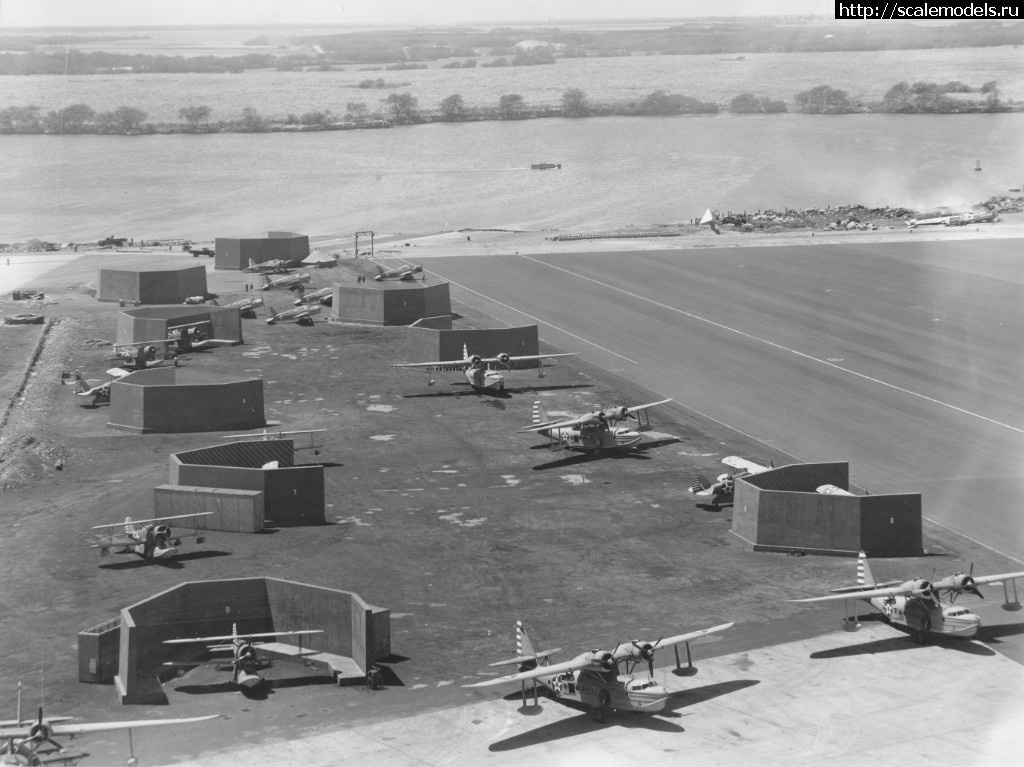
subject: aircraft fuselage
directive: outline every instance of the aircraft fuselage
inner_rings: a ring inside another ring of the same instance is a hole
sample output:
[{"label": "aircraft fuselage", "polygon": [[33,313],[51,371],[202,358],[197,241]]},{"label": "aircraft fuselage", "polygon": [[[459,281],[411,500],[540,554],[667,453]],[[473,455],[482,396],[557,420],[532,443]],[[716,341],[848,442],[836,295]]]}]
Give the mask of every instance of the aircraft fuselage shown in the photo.
[{"label": "aircraft fuselage", "polygon": [[540,679],[541,683],[550,690],[556,699],[576,702],[594,709],[609,709],[653,714],[663,710],[668,699],[667,691],[653,680],[640,679],[630,675],[584,669]]},{"label": "aircraft fuselage", "polygon": [[547,430],[542,430],[538,432],[562,444],[566,449],[584,452],[607,449],[619,449],[631,447],[641,441],[642,437],[640,433],[627,427],[613,427],[605,428],[590,426],[581,427],[566,427]]},{"label": "aircraft fuselage", "polygon": [[961,605],[941,603],[915,597],[893,596],[870,598],[871,604],[882,613],[890,623],[903,626],[915,631],[964,638],[974,637],[981,625],[980,617]]}]

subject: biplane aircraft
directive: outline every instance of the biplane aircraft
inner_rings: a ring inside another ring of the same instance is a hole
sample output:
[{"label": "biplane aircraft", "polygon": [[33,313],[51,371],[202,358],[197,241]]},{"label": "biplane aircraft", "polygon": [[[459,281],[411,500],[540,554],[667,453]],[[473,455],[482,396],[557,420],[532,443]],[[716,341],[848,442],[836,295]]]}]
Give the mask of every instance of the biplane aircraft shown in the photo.
[{"label": "biplane aircraft", "polygon": [[[593,411],[577,417],[561,420],[553,420],[548,417],[540,401],[535,401],[533,409],[533,423],[518,431],[538,433],[549,438],[553,445],[560,445],[570,450],[588,452],[610,449],[632,448],[643,439],[641,432],[651,428],[647,409],[673,401],[669,398],[659,401],[630,407],[622,406]],[[633,418],[638,421],[636,429],[615,425],[629,418]]]},{"label": "biplane aircraft", "polygon": [[734,498],[735,478],[755,475],[766,471],[774,466],[764,466],[737,456],[726,456],[721,462],[738,470],[721,474],[717,478],[715,483],[711,483],[705,475],[695,475],[691,481],[690,492],[694,495],[700,497],[710,497],[712,505],[716,508],[722,504],[731,503]]},{"label": "biplane aircraft", "polygon": [[558,353],[554,354],[514,356],[507,353],[501,353],[493,357],[483,357],[479,355],[469,355],[468,348],[464,345],[462,359],[457,360],[392,364],[392,368],[422,370],[428,373],[427,385],[432,387],[437,381],[429,374],[433,372],[462,372],[473,390],[479,393],[504,389],[504,377],[493,368],[502,368],[512,370],[518,363],[539,362],[538,378],[544,378],[546,374],[543,360],[551,358],[573,356],[577,353]]},{"label": "biplane aircraft", "polygon": [[[182,538],[195,537],[198,544],[205,540],[194,521],[191,531],[173,534],[167,522],[180,519],[191,519],[212,514],[214,512],[200,512],[198,513],[132,521],[131,517],[126,517],[124,522],[95,526],[91,529],[108,531],[98,535],[96,541],[90,548],[99,548],[102,556],[108,555],[111,549],[119,549],[119,553],[134,553],[148,561],[169,559],[176,554]],[[123,525],[123,532],[116,532],[116,529]]]},{"label": "biplane aircraft", "polygon": [[[309,630],[285,631],[238,634],[237,623],[233,623],[230,635],[165,640],[163,644],[188,644],[214,642],[205,649],[210,652],[231,651],[233,656],[231,663],[232,683],[244,688],[251,689],[264,681],[258,672],[262,667],[269,665],[269,661],[262,660],[257,653],[257,646],[266,643],[259,641],[274,637],[289,636],[300,636],[323,633],[323,629]],[[170,661],[167,665],[182,665]],[[302,655],[300,645],[298,656]],[[275,650],[265,648],[269,653]]]},{"label": "biplane aircraft", "polygon": [[[536,652],[521,621],[516,622],[516,657],[490,664],[492,668],[510,664],[517,667],[518,673],[463,686],[470,689],[520,682],[524,705],[526,698],[526,681],[532,681],[534,698],[536,703],[538,682],[550,691],[555,700],[581,704],[592,710],[600,721],[604,721],[608,711],[617,710],[654,714],[664,710],[669,694],[654,678],[654,652],[660,648],[685,644],[690,659],[690,644],[706,641],[705,637],[726,630],[735,624],[729,623],[672,637],[662,637],[656,641],[634,640],[617,644],[612,651],[594,649],[562,663],[550,664],[548,657],[561,650],[555,649]],[[634,675],[634,669],[645,660],[648,667],[648,677]],[[681,668],[676,647],[676,667]]]},{"label": "biplane aircraft", "polygon": [[[984,584],[1003,584],[1005,604],[1009,606],[1019,606],[1016,590],[1016,579],[1024,576],[1024,571],[976,577],[971,573],[958,573],[933,582],[919,578],[903,581],[875,582],[866,554],[862,551],[857,559],[858,585],[834,589],[832,595],[794,600],[790,602],[846,601],[847,614],[843,622],[850,625],[849,602],[853,600],[863,600],[879,611],[888,624],[905,627],[916,635],[919,642],[925,645],[929,634],[967,638],[975,636],[981,625],[980,617],[956,601],[960,594],[967,593],[983,598],[978,586]],[[1013,582],[1013,597],[1011,601],[1005,581]]]},{"label": "biplane aircraft", "polygon": [[145,350],[146,356],[150,359],[155,359],[159,346],[164,347],[164,353],[169,355],[180,354],[218,346],[234,344],[238,341],[208,337],[208,331],[201,328],[212,324],[208,319],[178,326],[170,326],[167,330],[167,338],[148,340],[113,345],[114,353],[119,357],[129,357],[138,355],[140,348]]},{"label": "biplane aircraft", "polygon": [[130,754],[127,765],[134,767],[139,763],[134,754],[131,731],[138,728],[187,724],[219,718],[218,714],[196,717],[172,719],[137,720],[90,723],[72,723],[73,716],[45,717],[40,704],[36,718],[23,718],[21,710],[21,683],[18,689],[17,719],[0,721],[0,756],[4,757],[3,764],[37,765],[75,765],[89,754],[70,751],[55,738],[62,737],[74,737],[86,734],[128,729]]},{"label": "biplane aircraft", "polygon": [[272,325],[278,322],[295,322],[302,326],[314,326],[313,315],[317,314],[322,310],[322,306],[318,304],[297,306],[293,308],[278,312],[270,305],[266,303],[265,310],[267,314],[266,323]]},{"label": "biplane aircraft", "polygon": [[377,272],[374,276],[374,281],[381,281],[389,279],[395,279],[403,281],[411,281],[416,279],[416,274],[423,274],[422,279],[426,280],[422,265],[407,265],[394,268],[396,269],[386,270],[381,266],[376,265]]},{"label": "biplane aircraft", "polygon": [[311,275],[308,273],[299,273],[297,274],[287,275],[273,280],[266,274],[263,275],[265,283],[259,288],[264,291],[273,289],[284,288],[295,290],[300,284],[311,282]]},{"label": "biplane aircraft", "polygon": [[274,259],[258,263],[256,263],[251,259],[249,259],[249,265],[243,271],[250,273],[267,274],[288,272],[291,266],[291,262],[279,259]]},{"label": "biplane aircraft", "polygon": [[293,302],[295,306],[302,306],[302,305],[319,303],[324,306],[331,306],[333,301],[333,288],[326,287],[312,292],[307,292],[299,290],[299,297]]},{"label": "biplane aircraft", "polygon": [[[111,383],[129,375],[131,371],[118,367],[107,369],[106,374],[110,376],[109,380],[102,382],[97,380],[77,378],[74,385],[75,396],[92,397],[91,407],[105,403],[109,404],[111,393]],[[64,384],[63,377],[60,382]]]}]

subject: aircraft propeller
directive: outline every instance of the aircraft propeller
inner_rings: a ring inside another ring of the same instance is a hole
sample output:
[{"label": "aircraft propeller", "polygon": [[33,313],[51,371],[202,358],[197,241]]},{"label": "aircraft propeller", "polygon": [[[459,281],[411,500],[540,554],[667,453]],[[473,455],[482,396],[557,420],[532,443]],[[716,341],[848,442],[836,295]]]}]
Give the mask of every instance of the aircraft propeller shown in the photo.
[{"label": "aircraft propeller", "polygon": [[948,589],[952,592],[951,601],[954,601],[957,595],[965,592],[983,598],[985,598],[977,587],[976,583],[972,575],[960,573],[955,575],[949,576],[933,584],[933,588],[937,590],[942,589]]},{"label": "aircraft propeller", "polygon": [[36,750],[44,743],[48,743],[61,752],[65,750],[61,745],[52,738],[53,733],[50,724],[43,719],[43,709],[41,705],[38,710],[38,719],[36,724],[30,730],[29,739],[36,744]]}]

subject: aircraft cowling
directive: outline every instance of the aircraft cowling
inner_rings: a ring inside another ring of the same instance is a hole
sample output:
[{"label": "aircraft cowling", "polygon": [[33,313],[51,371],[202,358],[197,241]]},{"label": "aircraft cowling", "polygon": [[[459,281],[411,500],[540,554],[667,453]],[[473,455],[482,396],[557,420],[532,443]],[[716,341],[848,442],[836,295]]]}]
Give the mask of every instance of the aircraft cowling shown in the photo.
[{"label": "aircraft cowling", "polygon": [[483,358],[479,355],[473,355],[470,359],[470,363],[474,366],[478,366]]},{"label": "aircraft cowling", "polygon": [[613,421],[625,419],[629,416],[628,408],[624,405],[619,407],[606,409],[604,412],[606,418]]},{"label": "aircraft cowling", "polygon": [[922,579],[915,579],[915,580],[904,582],[903,587],[910,591],[910,596],[925,599],[934,599],[934,593],[932,585],[929,581]]},{"label": "aircraft cowling", "polygon": [[503,365],[508,365],[510,361],[511,356],[507,353],[501,353],[496,356],[499,363]]},{"label": "aircraft cowling", "polygon": [[595,669],[603,672],[607,672],[613,669],[615,661],[611,652],[598,650],[591,653],[590,664]]},{"label": "aircraft cowling", "polygon": [[934,583],[934,589],[946,588],[957,593],[966,592],[982,598],[984,597],[978,589],[972,576],[967,574],[960,573],[943,579]]}]

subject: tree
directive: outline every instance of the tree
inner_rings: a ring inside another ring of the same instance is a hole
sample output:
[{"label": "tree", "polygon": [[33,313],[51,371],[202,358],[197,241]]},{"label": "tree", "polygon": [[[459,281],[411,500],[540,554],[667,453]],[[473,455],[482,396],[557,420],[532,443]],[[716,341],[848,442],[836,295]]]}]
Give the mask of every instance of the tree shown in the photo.
[{"label": "tree", "polygon": [[410,94],[406,93],[397,94],[393,93],[388,96],[384,101],[385,108],[392,114],[393,119],[397,122],[402,122],[411,120],[417,115],[418,103],[418,99]]},{"label": "tree", "polygon": [[452,118],[462,117],[465,112],[465,105],[462,95],[456,93],[448,96],[440,102],[440,109],[443,115]]},{"label": "tree", "polygon": [[517,117],[525,107],[525,99],[519,94],[511,93],[513,94],[504,94],[499,98],[498,107],[499,116],[504,119],[509,119]]},{"label": "tree", "polygon": [[366,117],[369,110],[366,104],[361,102],[350,102],[346,104],[346,118],[349,119],[358,121]]},{"label": "tree", "polygon": [[562,93],[562,111],[566,116],[575,117],[581,117],[589,114],[591,108],[587,97],[584,91],[579,88],[571,88]]},{"label": "tree", "polygon": [[129,106],[122,106],[111,112],[105,112],[98,115],[97,120],[106,131],[129,134],[139,132],[148,116],[143,110]]},{"label": "tree", "polygon": [[773,100],[766,96],[757,96],[748,92],[743,92],[732,100],[729,108],[731,112],[739,114],[752,113],[779,113],[788,111],[785,103],[780,100]]},{"label": "tree", "polygon": [[242,124],[246,131],[251,132],[262,132],[266,130],[266,125],[264,120],[254,107],[245,107],[242,112]]},{"label": "tree", "polygon": [[47,117],[47,127],[55,132],[76,133],[81,131],[86,125],[94,120],[96,115],[94,110],[86,104],[71,104],[58,111],[51,111]]},{"label": "tree", "polygon": [[826,85],[819,85],[809,90],[796,94],[795,99],[802,112],[820,114],[836,114],[854,112],[855,108],[846,92]]},{"label": "tree", "polygon": [[40,129],[40,107],[34,105],[22,107],[14,106],[0,111],[0,129],[10,132],[33,132]]},{"label": "tree", "polygon": [[299,119],[302,125],[322,127],[331,123],[334,119],[330,110],[314,110],[303,114]]},{"label": "tree", "polygon": [[188,124],[192,132],[198,132],[201,126],[206,128],[211,112],[210,106],[201,105],[199,106],[190,106],[181,108],[178,113]]}]

